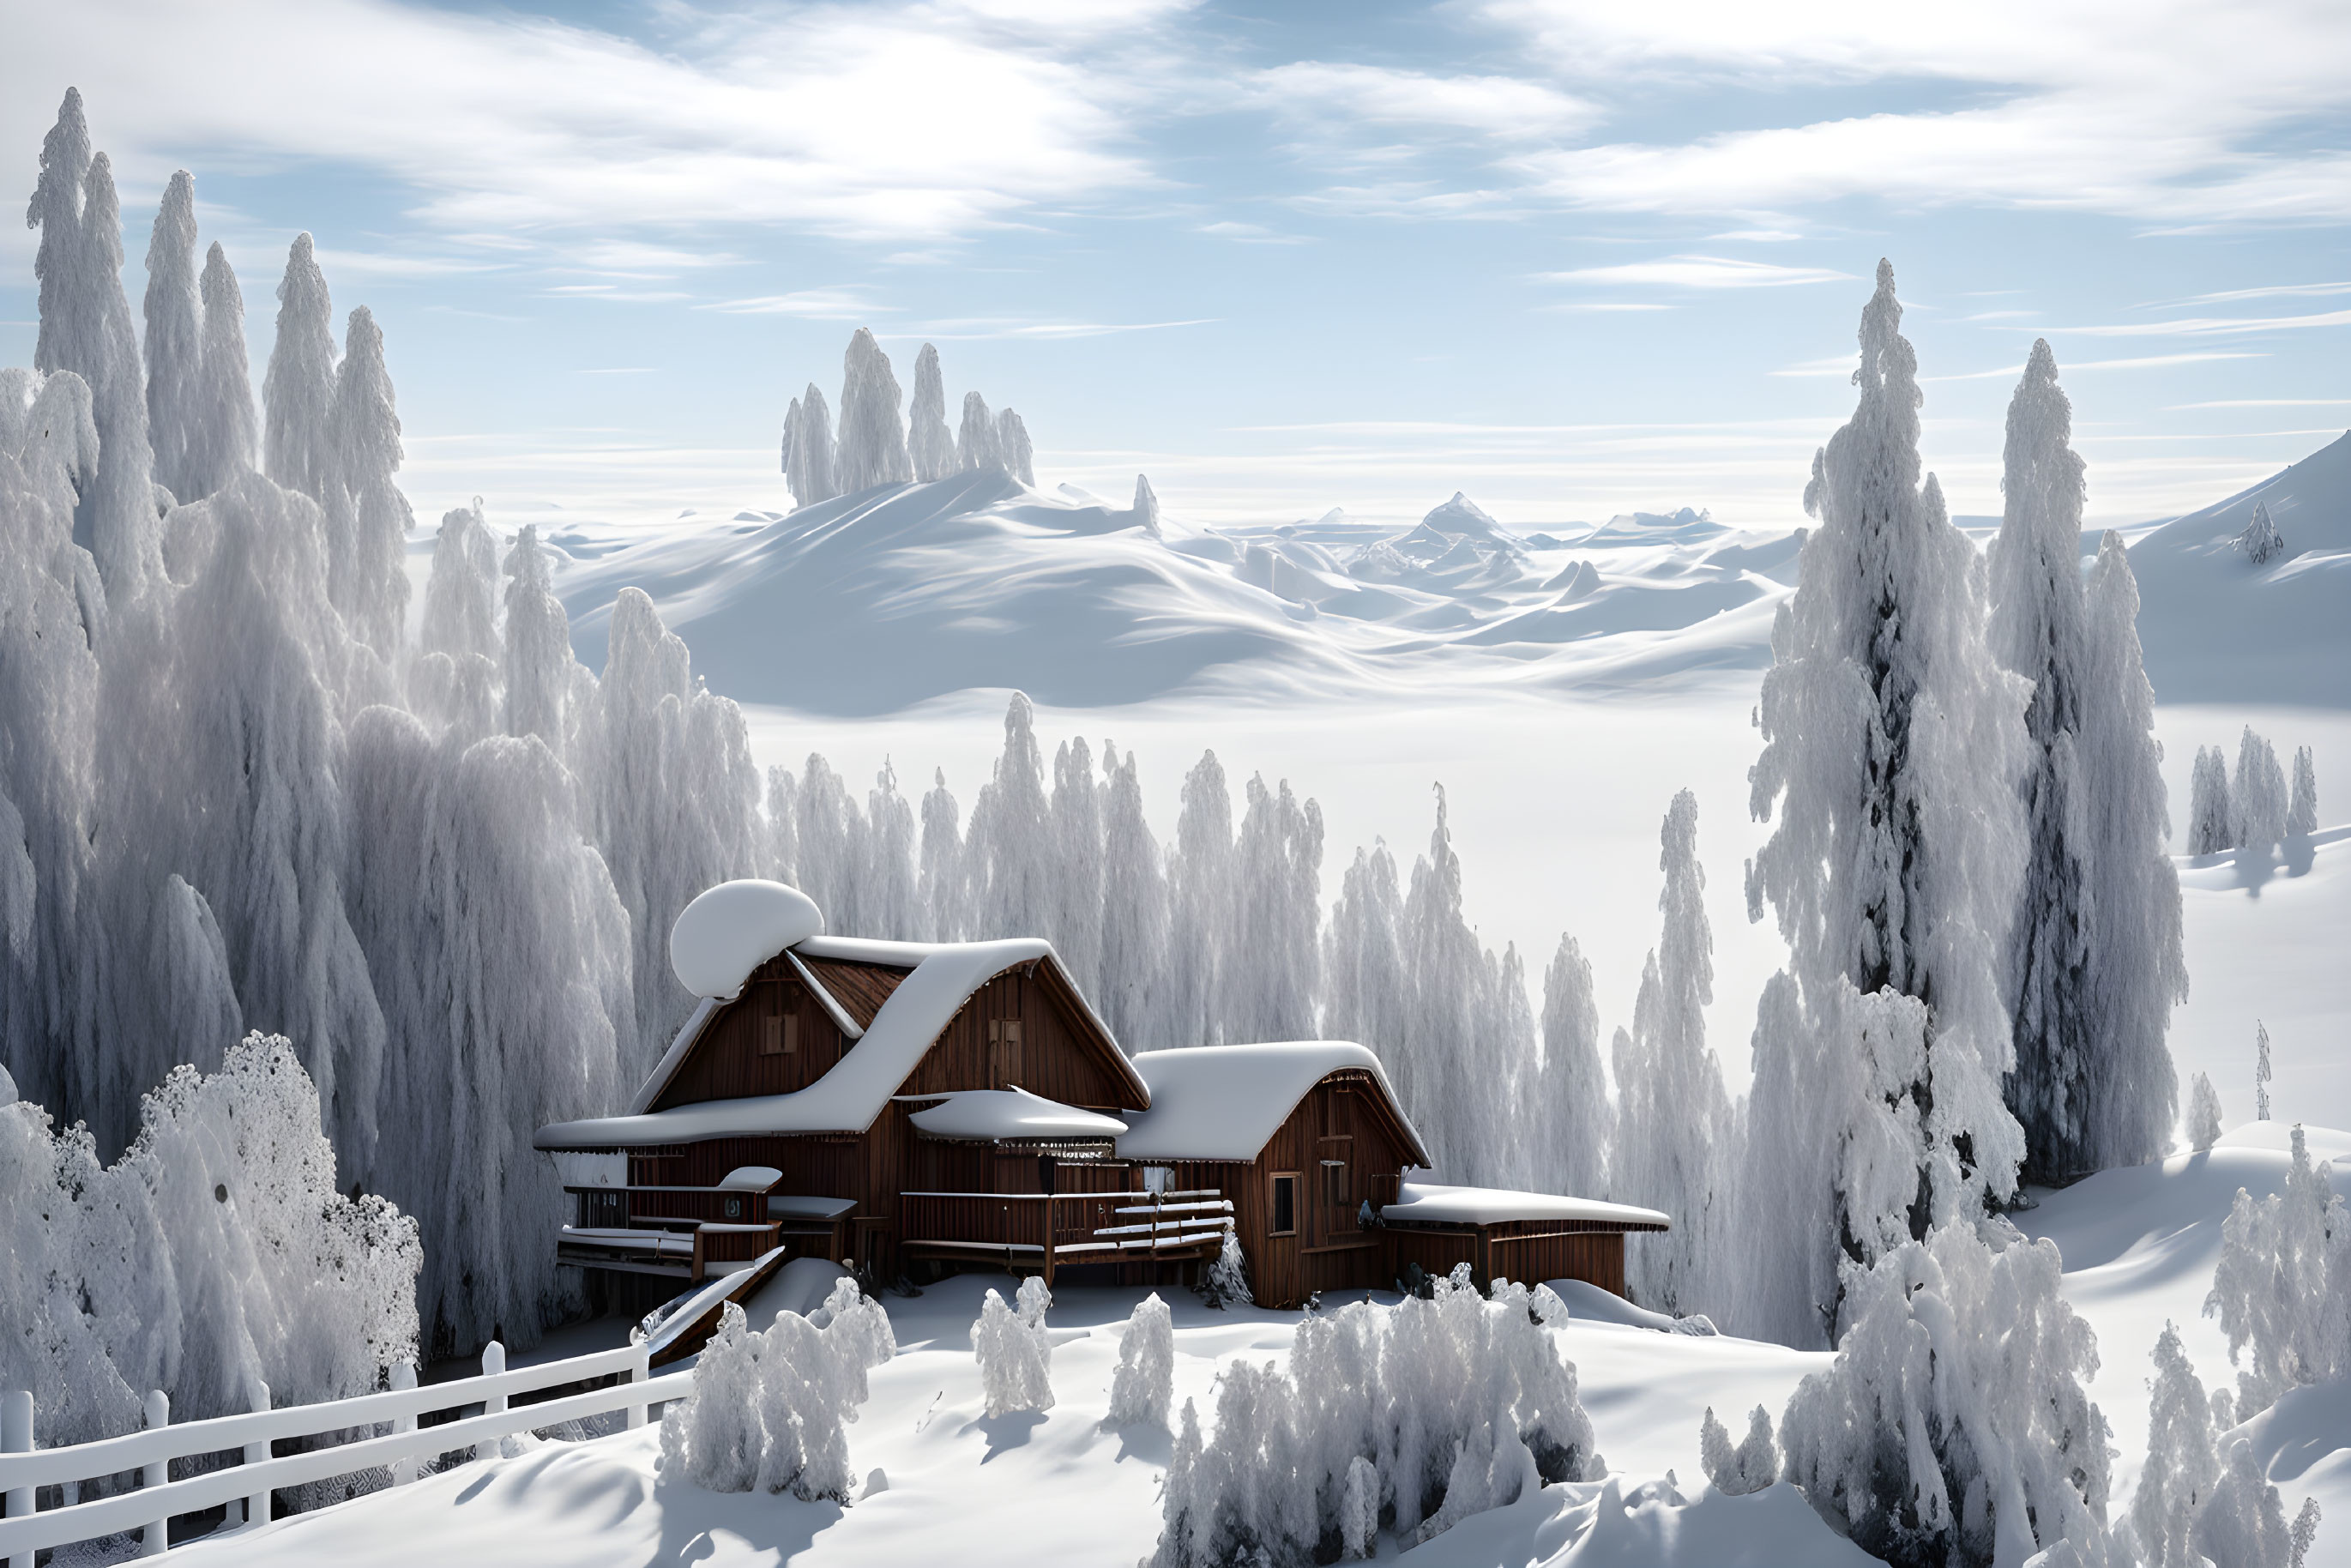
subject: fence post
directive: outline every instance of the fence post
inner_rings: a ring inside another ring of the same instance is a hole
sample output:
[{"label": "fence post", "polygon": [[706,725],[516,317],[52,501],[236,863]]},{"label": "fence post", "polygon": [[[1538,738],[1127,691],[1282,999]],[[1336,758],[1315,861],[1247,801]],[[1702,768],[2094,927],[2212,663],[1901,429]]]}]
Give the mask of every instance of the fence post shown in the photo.
[{"label": "fence post", "polygon": [[[162,1556],[168,1550],[168,1516],[155,1520],[143,1527],[140,1557]],[[152,1390],[146,1399],[146,1427],[152,1431],[169,1426],[170,1402],[165,1391]],[[141,1467],[141,1489],[161,1487],[169,1481],[169,1458],[167,1455]]]},{"label": "fence post", "polygon": [[[650,1377],[650,1350],[648,1342],[641,1336],[632,1342],[633,1360],[628,1375],[632,1384],[641,1390]],[[626,1426],[632,1429],[644,1426],[648,1418],[648,1406],[642,1397],[626,1407]]]},{"label": "fence post", "polygon": [[[482,1356],[482,1374],[486,1378],[503,1375],[507,1369],[507,1352],[502,1343],[493,1340],[485,1346]],[[487,1393],[485,1397],[485,1414],[505,1413],[508,1407],[508,1398],[501,1388]],[[497,1458],[501,1439],[493,1438],[475,1444],[475,1458],[477,1461]]]},{"label": "fence post", "polygon": [[[11,1390],[0,1395],[0,1453],[31,1453],[35,1448],[35,1415],[33,1396],[29,1390]],[[5,1496],[5,1517],[15,1518],[28,1516],[35,1511],[36,1492],[32,1487],[9,1488]],[[10,1568],[31,1568],[35,1554],[27,1552],[19,1559],[10,1559]]]},{"label": "fence post", "polygon": [[[391,1372],[390,1385],[393,1391],[411,1391],[417,1386],[416,1370],[413,1363],[403,1362],[394,1365]],[[394,1460],[390,1467],[392,1485],[398,1486],[408,1484],[416,1478],[418,1468],[416,1458],[404,1456]],[[412,1413],[395,1417],[392,1428],[395,1435],[413,1432],[417,1427],[417,1416]]]},{"label": "fence post", "polygon": [[[246,1524],[266,1524],[272,1517],[271,1490],[266,1485],[260,1485],[242,1501]],[[272,1406],[272,1397],[268,1384],[256,1377],[250,1384],[248,1402],[253,1411],[266,1414]],[[266,1436],[259,1440],[245,1444],[242,1461],[248,1466],[257,1466],[272,1457],[270,1440]]]}]

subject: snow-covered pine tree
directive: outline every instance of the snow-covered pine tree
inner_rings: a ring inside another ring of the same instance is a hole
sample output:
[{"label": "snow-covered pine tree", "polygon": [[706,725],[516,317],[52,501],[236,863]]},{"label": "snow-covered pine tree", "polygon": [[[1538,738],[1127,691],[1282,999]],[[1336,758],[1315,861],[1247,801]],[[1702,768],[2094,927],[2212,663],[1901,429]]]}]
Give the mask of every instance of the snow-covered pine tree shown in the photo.
[{"label": "snow-covered pine tree", "polygon": [[1168,867],[1170,909],[1165,1026],[1174,1042],[1184,1045],[1223,1044],[1221,997],[1235,870],[1230,799],[1222,765],[1209,749],[1186,775],[1181,791],[1176,845]]},{"label": "snow-covered pine tree", "polygon": [[2294,762],[2290,800],[2284,831],[2290,836],[2306,836],[2315,831],[2318,826],[2317,801],[2314,756],[2310,747],[2297,747]]},{"label": "snow-covered pine tree", "polygon": [[926,937],[945,941],[960,939],[968,931],[967,875],[958,803],[948,788],[943,768],[935,771],[935,787],[925,794],[921,809],[920,862],[917,880],[917,902],[927,922]]},{"label": "snow-covered pine tree", "polygon": [[1230,914],[1232,942],[1220,986],[1228,1039],[1249,1040],[1296,1040],[1312,1036],[1320,974],[1320,873],[1325,833],[1319,802],[1297,800],[1286,779],[1270,790],[1260,775],[1253,775],[1244,791],[1246,804],[1233,858],[1235,905]]},{"label": "snow-covered pine tree", "polygon": [[946,402],[938,352],[933,345],[925,343],[917,358],[909,418],[907,445],[914,479],[920,482],[931,482],[950,476],[957,469],[954,438],[946,423]]},{"label": "snow-covered pine tree", "polygon": [[2271,1038],[2264,1022],[2257,1019],[2256,1060],[2256,1120],[2265,1122],[2271,1120],[2271,1104],[2268,1086],[2273,1076],[2271,1054]]},{"label": "snow-covered pine tree", "polygon": [[2191,778],[2191,799],[2187,848],[2191,855],[2219,853],[2235,846],[2236,820],[2229,791],[2228,768],[2224,755],[2218,747],[2203,747],[2198,750]]},{"label": "snow-covered pine tree", "polygon": [[2208,1075],[2199,1071],[2192,1082],[2187,1118],[2190,1145],[2198,1153],[2210,1149],[2223,1133],[2223,1112],[2218,1094]]},{"label": "snow-covered pine tree", "polygon": [[196,402],[183,473],[188,489],[178,497],[183,501],[204,498],[256,467],[257,450],[257,421],[251,386],[241,289],[221,246],[216,241],[209,247],[200,284],[202,302],[202,354],[194,396]]},{"label": "snow-covered pine tree", "polygon": [[1145,475],[1137,474],[1133,510],[1135,524],[1155,536],[1161,532],[1161,517],[1159,502]]},{"label": "snow-covered pine tree", "polygon": [[2257,1199],[2241,1186],[2222,1228],[2222,1245],[2203,1312],[2218,1318],[2229,1339],[2230,1360],[2240,1366],[2234,1414],[2240,1424],[2261,1413],[2295,1387],[2330,1382],[2351,1371],[2351,1209],[2335,1189],[2331,1162],[2310,1158],[2304,1129],[2296,1122],[2290,1132],[2290,1161],[2282,1189]]},{"label": "snow-covered pine tree", "polygon": [[34,263],[39,281],[40,323],[34,364],[43,373],[70,370],[87,384],[98,446],[94,472],[84,481],[76,512],[76,539],[87,543],[111,604],[127,606],[161,575],[162,562],[141,352],[121,278],[123,254],[120,206],[108,156],[92,151],[79,93],[69,88],[44,145],[27,223],[43,230]]},{"label": "snow-covered pine tree", "polygon": [[496,543],[477,504],[448,511],[441,523],[428,575],[420,630],[422,652],[496,659],[502,651],[496,621],[498,602]]},{"label": "snow-covered pine tree", "polygon": [[1001,465],[1007,473],[1026,486],[1034,486],[1033,445],[1024,423],[1016,412],[1008,407],[998,414],[998,449]]},{"label": "snow-covered pine tree", "polygon": [[2285,545],[2269,513],[2265,501],[2257,500],[2251,519],[2235,542],[2254,566],[2264,566],[2285,552]]},{"label": "snow-covered pine tree", "polygon": [[1091,747],[1081,736],[1062,743],[1056,750],[1050,811],[1056,901],[1048,934],[1081,993],[1091,998],[1100,995],[1102,970],[1104,852],[1102,789],[1095,778]]},{"label": "snow-covered pine tree", "polygon": [[814,383],[810,383],[800,398],[794,400],[788,413],[785,430],[785,473],[797,507],[803,507],[833,498],[842,492],[835,481],[835,449],[829,405]]},{"label": "snow-covered pine tree", "polygon": [[1367,848],[1358,846],[1353,862],[1342,875],[1340,896],[1332,911],[1326,941],[1321,1030],[1330,1037],[1353,1040],[1374,1051],[1398,1084],[1413,1071],[1405,1061],[1412,1049],[1407,1019],[1410,996],[1402,947],[1402,897],[1395,862],[1383,840]]},{"label": "snow-covered pine tree", "polygon": [[327,283],[317,263],[311,235],[303,231],[292,241],[286,270],[276,293],[280,303],[276,340],[264,378],[264,454],[268,477],[322,504],[335,482],[335,350],[331,328],[332,308]]},{"label": "snow-covered pine tree", "polygon": [[867,908],[871,911],[872,931],[888,939],[917,940],[923,922],[917,904],[916,830],[914,805],[898,792],[895,769],[885,755],[884,763],[867,795],[866,814]]},{"label": "snow-covered pine tree", "polygon": [[1037,934],[1050,917],[1055,903],[1053,849],[1041,752],[1035,735],[1034,706],[1025,694],[1014,692],[1005,717],[1005,747],[996,763],[993,776],[976,799],[967,833],[966,852],[973,937],[987,939]]},{"label": "snow-covered pine tree", "polygon": [[197,234],[192,175],[181,169],[172,175],[154,220],[146,263],[149,278],[144,302],[147,409],[155,481],[169,489],[176,500],[194,499],[189,475],[191,449],[197,444],[203,344],[195,248]]},{"label": "snow-covered pine tree", "polygon": [[587,672],[572,653],[567,612],[552,590],[550,553],[538,539],[536,524],[524,524],[505,559],[504,729],[509,736],[538,736],[560,760],[573,758],[572,731],[591,694]]},{"label": "snow-covered pine tree", "polygon": [[345,352],[337,373],[334,413],[336,447],[334,496],[328,507],[330,594],[357,638],[388,657],[399,647],[410,590],[403,562],[413,512],[395,479],[403,456],[393,389],[384,360],[382,334],[367,306],[350,313]]},{"label": "snow-covered pine tree", "polygon": [[1663,936],[1646,963],[1631,1033],[1616,1035],[1614,1065],[1621,1135],[1615,1144],[1612,1192],[1624,1201],[1663,1209],[1673,1218],[1673,1229],[1628,1249],[1627,1278],[1639,1301],[1681,1316],[1715,1305],[1711,1292],[1726,1228],[1732,1117],[1719,1063],[1705,1040],[1704,1008],[1712,1001],[1712,939],[1703,905],[1704,875],[1696,850],[1698,808],[1695,794],[1685,789],[1673,800],[1661,827]]},{"label": "snow-covered pine tree", "polygon": [[852,494],[872,487],[909,482],[914,477],[900,413],[902,393],[888,360],[869,329],[861,328],[854,333],[844,356],[844,374],[836,474],[841,494]]},{"label": "snow-covered pine tree", "polygon": [[975,391],[966,393],[956,446],[958,471],[969,471],[1003,468],[996,421],[980,392]]},{"label": "snow-covered pine tree", "polygon": [[1165,1036],[1160,1014],[1169,938],[1168,889],[1160,849],[1145,818],[1134,753],[1119,759],[1106,740],[1103,753],[1102,827],[1103,849],[1100,1008],[1114,1036],[1131,1050],[1185,1042]]},{"label": "snow-covered pine tree", "polygon": [[2211,1402],[2183,1347],[2176,1327],[2168,1321],[2151,1354],[2157,1373],[2151,1384],[2147,1453],[2128,1512],[2145,1568],[2204,1568],[2204,1560],[2190,1545],[2196,1515],[2211,1497],[2220,1471],[2216,1444],[2220,1434]]},{"label": "snow-covered pine tree", "polygon": [[2271,743],[2246,726],[2242,731],[2235,770],[2231,780],[2230,796],[2235,809],[2236,845],[2257,852],[2266,850],[2283,840],[2289,806],[2286,780]]},{"label": "snow-covered pine tree", "polygon": [[1612,1134],[1616,1118],[1599,1051],[1599,1022],[1593,993],[1592,967],[1571,935],[1562,933],[1558,949],[1545,973],[1541,1020],[1541,1114],[1535,1134],[1537,1168],[1549,1191],[1596,1198],[1608,1198]]},{"label": "snow-covered pine tree", "polygon": [[[1857,411],[1816,457],[1805,504],[1822,521],[1802,547],[1799,589],[1779,611],[1757,718],[1766,745],[1750,775],[1756,816],[1781,821],[1749,869],[1750,915],[1773,904],[1815,1032],[1834,1042],[1824,1055],[1801,1059],[1841,1083],[1865,1081],[1868,1062],[1908,1062],[1869,1118],[1900,1133],[1912,1175],[1895,1211],[1850,1186],[1845,1166],[1811,1166],[1832,1180],[1833,1222],[1819,1231],[1786,1229],[1811,1207],[1780,1204],[1741,1229],[1753,1248],[1838,1251],[1866,1263],[1896,1237],[1921,1238],[1935,1222],[1976,1212],[2012,1193],[2023,1139],[1998,1089],[2013,1061],[1997,960],[2021,880],[2025,839],[2015,785],[2023,762],[2022,684],[1997,667],[1985,643],[1981,559],[1950,521],[1932,475],[1921,485],[1916,356],[1902,335],[1891,266],[1880,262],[1876,291],[1862,316]],[[1907,1024],[1878,1044],[1859,1031],[1827,1036],[1887,1012],[1869,1000],[1879,993],[1924,1004],[1918,1051],[1887,1053]],[[1787,1129],[1751,1111],[1753,1160],[1808,1162],[1816,1153],[1786,1148]],[[1786,1301],[1768,1313],[1775,1332],[1809,1336],[1804,1306]],[[1758,1029],[1758,1081],[1782,1074],[1763,1052],[1788,1047],[1787,1032]],[[1789,1085],[1798,1100],[1844,1103],[1834,1084]],[[1856,1131],[1837,1127],[1829,1146],[1847,1146]],[[1772,1187],[1750,1164],[1749,1189]]]}]

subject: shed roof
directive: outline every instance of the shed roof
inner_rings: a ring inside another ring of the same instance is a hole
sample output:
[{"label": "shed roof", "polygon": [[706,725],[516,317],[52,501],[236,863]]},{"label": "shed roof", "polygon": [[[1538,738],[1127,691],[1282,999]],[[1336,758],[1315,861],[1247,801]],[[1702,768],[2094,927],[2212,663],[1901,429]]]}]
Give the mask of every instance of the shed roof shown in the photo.
[{"label": "shed roof", "polygon": [[1384,1207],[1381,1217],[1387,1221],[1412,1224],[1487,1225],[1517,1220],[1561,1220],[1618,1226],[1627,1229],[1669,1229],[1670,1217],[1654,1209],[1578,1197],[1480,1187],[1449,1186],[1407,1180],[1400,1182],[1398,1200]]},{"label": "shed roof", "polygon": [[1131,1061],[1150,1092],[1149,1109],[1127,1116],[1131,1130],[1116,1141],[1123,1157],[1253,1161],[1311,1088],[1332,1072],[1353,1069],[1374,1078],[1405,1136],[1411,1160],[1425,1166],[1434,1163],[1404,1113],[1377,1058],[1365,1047],[1350,1041],[1313,1040],[1183,1048],[1140,1053]]},{"label": "shed roof", "polygon": [[1047,1099],[1017,1087],[1008,1089],[965,1091],[922,1098],[936,1102],[908,1118],[917,1129],[936,1137],[971,1141],[1103,1140],[1127,1132],[1127,1122]]}]

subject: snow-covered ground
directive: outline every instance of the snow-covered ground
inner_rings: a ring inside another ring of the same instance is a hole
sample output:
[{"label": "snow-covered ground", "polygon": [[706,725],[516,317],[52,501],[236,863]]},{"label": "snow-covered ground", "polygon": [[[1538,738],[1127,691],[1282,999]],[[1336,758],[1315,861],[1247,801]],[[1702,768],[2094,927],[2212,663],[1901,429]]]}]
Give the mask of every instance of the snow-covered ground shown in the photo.
[{"label": "snow-covered ground", "polygon": [[[888,1305],[898,1344],[848,1437],[859,1488],[848,1506],[762,1494],[714,1494],[657,1471],[657,1428],[529,1451],[184,1549],[193,1563],[402,1568],[434,1562],[614,1565],[670,1564],[1126,1564],[1149,1556],[1159,1531],[1158,1485],[1172,1447],[1165,1430],[1105,1425],[1120,1330],[1141,1291],[1064,1288],[1051,1308],[1053,1409],[987,1418],[967,1332],[996,1277],[966,1274]],[[1432,1564],[1823,1565],[1871,1561],[1829,1531],[1789,1485],[1741,1499],[1713,1493],[1698,1464],[1698,1427],[1709,1406],[1735,1429],[1757,1403],[1777,1414],[1800,1379],[1832,1357],[1736,1338],[1692,1336],[1582,1320],[1552,1330],[1559,1353],[1573,1363],[1611,1476],[1605,1483],[1551,1487],[1404,1553],[1384,1541],[1381,1559]],[[2066,1296],[2098,1333],[2102,1364],[2092,1389],[2114,1428],[2116,1509],[2126,1506],[2146,1444],[2147,1354],[2167,1319],[2179,1324],[2207,1386],[2231,1385],[2224,1339],[2200,1312],[2230,1202],[2241,1186],[2261,1196],[2279,1186],[2287,1160],[2281,1124],[2241,1126],[2211,1152],[2104,1174],[2052,1195],[2022,1218],[2029,1234],[2054,1239],[2067,1258]],[[2327,1516],[2313,1565],[2351,1563],[2351,1396],[2332,1385],[2296,1392],[2248,1428],[2291,1512],[2314,1495]],[[1176,1329],[1176,1397],[1212,1412],[1216,1375],[1237,1359],[1283,1360],[1298,1314],[1210,1310],[1171,1290]],[[783,1309],[814,1305],[817,1265],[799,1264],[752,1302],[755,1329]],[[2343,1159],[2335,1185],[2351,1195],[2351,1134],[2314,1129],[2312,1155]]]}]

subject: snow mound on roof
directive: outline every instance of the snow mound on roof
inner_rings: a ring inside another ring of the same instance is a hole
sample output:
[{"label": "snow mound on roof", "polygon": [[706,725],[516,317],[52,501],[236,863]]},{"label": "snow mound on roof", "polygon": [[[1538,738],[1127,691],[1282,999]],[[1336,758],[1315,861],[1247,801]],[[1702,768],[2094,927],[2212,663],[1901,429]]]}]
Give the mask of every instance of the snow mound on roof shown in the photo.
[{"label": "snow mound on roof", "polygon": [[669,944],[674,972],[689,992],[703,998],[733,999],[756,967],[777,953],[823,932],[823,917],[812,900],[794,888],[771,881],[741,878],[707,889],[689,903],[674,924]]},{"label": "snow mound on roof", "polygon": [[[1151,1092],[1151,1109],[1128,1114],[1130,1132],[1118,1139],[1118,1153],[1126,1158],[1249,1161],[1256,1157],[1306,1093],[1329,1072],[1356,1068],[1374,1074],[1394,1104],[1396,1095],[1376,1057],[1360,1043],[1324,1040],[1259,1043],[1174,1049],[1136,1054],[1131,1062]],[[1407,1122],[1418,1163],[1429,1157]]]},{"label": "snow mound on roof", "polygon": [[937,1137],[978,1141],[1112,1138],[1129,1130],[1125,1121],[1051,1101],[1017,1087],[1008,1089],[956,1092],[939,1097],[939,1103],[909,1116],[917,1129]]},{"label": "snow mound on roof", "polygon": [[1672,1223],[1668,1215],[1653,1209],[1578,1197],[1482,1187],[1449,1186],[1408,1180],[1400,1183],[1398,1200],[1383,1207],[1384,1219],[1404,1222],[1483,1225],[1510,1221],[1547,1219],[1666,1227]]}]

